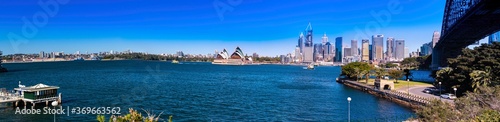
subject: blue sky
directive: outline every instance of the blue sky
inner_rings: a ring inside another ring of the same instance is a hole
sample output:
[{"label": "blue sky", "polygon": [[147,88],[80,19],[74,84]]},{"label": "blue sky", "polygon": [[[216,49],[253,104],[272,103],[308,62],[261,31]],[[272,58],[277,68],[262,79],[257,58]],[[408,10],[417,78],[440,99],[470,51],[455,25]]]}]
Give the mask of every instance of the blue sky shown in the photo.
[{"label": "blue sky", "polygon": [[[232,52],[239,45],[248,56],[255,52],[267,56],[273,56],[293,52],[300,32],[304,30],[310,21],[314,30],[314,43],[320,43],[322,34],[326,33],[332,41],[341,35],[344,39],[344,44],[350,46],[350,39],[370,38],[371,35],[380,34],[398,39],[405,39],[410,51],[415,51],[422,44],[430,41],[433,31],[440,31],[445,1],[441,0],[372,0],[364,1],[342,0],[228,0],[107,0],[103,1],[91,0],[30,0],[17,1],[6,0],[0,0],[0,48],[5,54],[62,51],[66,53],[84,52],[119,51],[129,50],[152,53],[174,53],[179,50],[192,54],[207,54],[225,48]],[[57,3],[56,7],[50,6],[47,12],[39,2],[47,2]],[[57,7],[57,11],[50,11]]]}]

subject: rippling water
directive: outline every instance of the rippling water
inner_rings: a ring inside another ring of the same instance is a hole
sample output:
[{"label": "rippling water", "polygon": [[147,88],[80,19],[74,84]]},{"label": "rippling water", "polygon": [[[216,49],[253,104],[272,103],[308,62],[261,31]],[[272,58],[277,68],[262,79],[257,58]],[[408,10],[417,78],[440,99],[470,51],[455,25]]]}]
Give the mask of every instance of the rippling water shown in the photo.
[{"label": "rippling water", "polygon": [[[391,117],[391,121],[400,121],[408,118],[399,116],[413,114],[410,110],[388,101],[344,86],[335,82],[335,78],[340,74],[340,67],[318,67],[314,70],[305,70],[299,66],[264,65],[250,66],[221,66],[208,63],[194,63],[172,64],[168,62],[148,61],[102,61],[98,62],[86,61],[84,62],[57,62],[37,63],[3,64],[10,72],[0,74],[0,87],[4,87],[10,90],[17,86],[19,81],[28,86],[39,83],[60,86],[59,92],[63,94],[63,108],[70,107],[122,107],[122,113],[128,113],[125,109],[130,108],[150,110],[156,113],[164,112],[162,118],[167,119],[170,114],[175,121],[347,121],[348,113],[348,106],[347,97],[352,97],[351,105],[351,120],[383,120]],[[12,108],[0,109],[0,120],[15,121],[38,121],[42,120],[53,121],[53,115],[15,115]],[[56,119],[62,121],[72,121],[80,120],[96,121],[96,115],[71,115],[58,115]]]}]

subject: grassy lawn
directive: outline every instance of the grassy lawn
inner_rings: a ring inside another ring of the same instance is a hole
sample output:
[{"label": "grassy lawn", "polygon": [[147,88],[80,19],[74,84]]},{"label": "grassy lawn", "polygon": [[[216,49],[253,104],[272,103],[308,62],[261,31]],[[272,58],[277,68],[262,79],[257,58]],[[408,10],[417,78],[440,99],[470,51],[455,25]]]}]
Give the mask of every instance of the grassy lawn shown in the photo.
[{"label": "grassy lawn", "polygon": [[[409,81],[409,84],[408,81],[400,80],[399,79],[397,83],[394,83],[394,87],[396,87],[393,89],[397,89],[407,87],[409,85],[410,87],[415,86],[421,86],[425,85],[432,86],[432,83],[421,82],[417,81]],[[367,84],[370,85],[374,85],[374,83],[375,79],[368,79],[368,83]],[[366,84],[366,79],[365,81],[365,79],[359,79],[358,82]],[[392,81],[394,81],[393,79]]]},{"label": "grassy lawn", "polygon": [[395,89],[404,88],[404,87],[408,87],[408,84],[410,87],[415,86],[423,86],[427,85],[428,86],[432,86],[432,83],[421,82],[417,81],[399,81],[398,79],[398,83],[395,83],[394,85]]},{"label": "grassy lawn", "polygon": [[374,83],[375,79],[368,79],[368,83],[366,83],[366,79],[359,79],[358,82],[370,85],[374,85]]}]

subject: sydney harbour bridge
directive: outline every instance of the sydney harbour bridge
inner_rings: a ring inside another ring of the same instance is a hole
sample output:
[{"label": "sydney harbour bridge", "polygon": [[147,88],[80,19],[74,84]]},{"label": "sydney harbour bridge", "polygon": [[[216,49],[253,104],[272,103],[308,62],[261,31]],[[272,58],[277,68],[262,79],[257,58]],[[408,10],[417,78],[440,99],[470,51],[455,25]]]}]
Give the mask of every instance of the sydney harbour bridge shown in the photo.
[{"label": "sydney harbour bridge", "polygon": [[500,0],[447,0],[444,12],[441,34],[440,40],[433,49],[432,56],[432,62],[431,69],[437,69],[440,67],[445,67],[447,64],[447,59],[456,57],[461,54],[461,50],[466,47],[500,30]]}]

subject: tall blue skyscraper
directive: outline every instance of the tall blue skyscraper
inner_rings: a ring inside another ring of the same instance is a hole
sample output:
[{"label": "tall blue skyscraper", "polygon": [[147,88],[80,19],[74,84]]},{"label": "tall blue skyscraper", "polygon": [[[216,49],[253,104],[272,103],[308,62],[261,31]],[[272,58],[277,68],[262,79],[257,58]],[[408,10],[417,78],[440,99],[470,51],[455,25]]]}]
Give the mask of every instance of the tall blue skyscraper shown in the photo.
[{"label": "tall blue skyscraper", "polygon": [[420,52],[421,50],[420,55],[420,56],[424,56],[432,54],[432,45],[433,43],[431,42],[430,42],[423,44],[420,48]]},{"label": "tall blue skyscraper", "polygon": [[488,40],[488,44],[492,44],[494,42],[499,42],[500,32],[497,32],[489,36]]},{"label": "tall blue skyscraper", "polygon": [[342,41],[342,37],[337,37],[335,40],[335,53],[336,51],[335,56],[335,62],[342,62],[342,50],[343,50],[342,46],[343,42]]},{"label": "tall blue skyscraper", "polygon": [[313,45],[313,30],[311,24],[312,23],[309,23],[305,30],[306,35],[306,39],[305,46],[308,47],[312,47]]},{"label": "tall blue skyscraper", "polygon": [[373,46],[371,43],[369,46],[369,60],[372,61],[373,59]]}]

